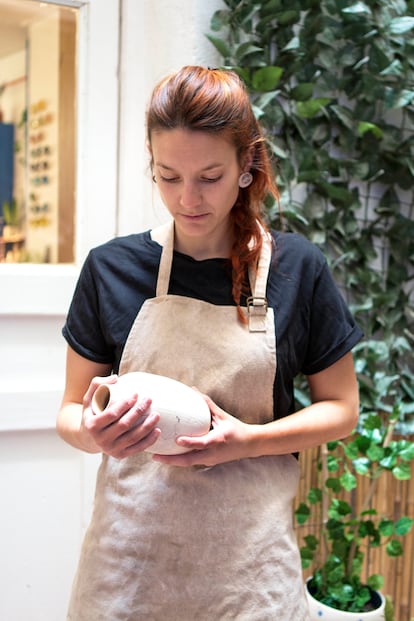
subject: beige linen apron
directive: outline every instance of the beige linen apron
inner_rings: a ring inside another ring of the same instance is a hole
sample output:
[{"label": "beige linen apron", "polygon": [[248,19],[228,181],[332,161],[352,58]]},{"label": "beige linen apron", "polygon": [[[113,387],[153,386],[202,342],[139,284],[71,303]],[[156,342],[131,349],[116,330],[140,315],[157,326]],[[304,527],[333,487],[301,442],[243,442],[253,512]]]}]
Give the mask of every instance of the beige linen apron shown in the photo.
[{"label": "beige linen apron", "polygon": [[[83,546],[68,615],[70,621],[305,621],[309,618],[304,592],[299,555],[292,527],[292,501],[296,493],[299,471],[296,459],[290,455],[240,460],[208,468],[199,467],[177,468],[154,462],[147,452],[120,461],[104,455],[98,475],[94,512]],[[166,375],[198,387],[228,412],[249,423],[263,424],[273,420],[273,388],[276,360],[273,310],[266,308],[265,295],[270,257],[270,244],[265,242],[256,277],[252,274],[254,296],[250,304],[250,327],[238,322],[235,306],[217,306],[195,299],[168,294],[174,235],[171,225],[163,243],[156,297],[144,303],[129,334],[121,362],[120,374],[138,370]]]}]

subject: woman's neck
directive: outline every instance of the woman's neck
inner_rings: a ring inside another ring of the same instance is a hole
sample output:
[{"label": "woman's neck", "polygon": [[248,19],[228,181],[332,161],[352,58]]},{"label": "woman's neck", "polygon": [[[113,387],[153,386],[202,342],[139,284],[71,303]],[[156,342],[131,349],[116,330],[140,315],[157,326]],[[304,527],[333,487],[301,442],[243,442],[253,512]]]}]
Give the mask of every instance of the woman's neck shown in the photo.
[{"label": "woman's neck", "polygon": [[224,241],[214,240],[209,240],[205,238],[198,238],[182,239],[175,237],[174,249],[199,261],[215,258],[230,258],[232,245],[228,237]]}]

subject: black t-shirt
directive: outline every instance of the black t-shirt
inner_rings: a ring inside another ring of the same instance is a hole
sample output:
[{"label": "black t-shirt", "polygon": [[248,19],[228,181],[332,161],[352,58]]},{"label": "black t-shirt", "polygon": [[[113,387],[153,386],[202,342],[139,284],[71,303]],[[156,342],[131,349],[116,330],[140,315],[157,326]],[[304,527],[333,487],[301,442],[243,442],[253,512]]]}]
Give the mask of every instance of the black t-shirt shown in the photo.
[{"label": "black t-shirt", "polygon": [[[324,257],[317,247],[298,234],[273,232],[275,243],[267,289],[268,305],[274,309],[277,355],[277,369],[275,383],[275,417],[280,418],[294,411],[293,380],[300,373],[308,375],[324,370],[352,349],[362,336],[333,280]],[[135,318],[145,300],[154,297],[162,246],[153,240],[148,232],[116,238],[92,250],[87,257],[79,278],[63,331],[68,344],[80,355],[95,362],[111,364],[114,372],[118,370],[123,348]],[[200,261],[178,252],[174,252],[169,288],[169,293],[200,299],[216,305],[233,305],[230,265],[227,259],[211,259]]]}]

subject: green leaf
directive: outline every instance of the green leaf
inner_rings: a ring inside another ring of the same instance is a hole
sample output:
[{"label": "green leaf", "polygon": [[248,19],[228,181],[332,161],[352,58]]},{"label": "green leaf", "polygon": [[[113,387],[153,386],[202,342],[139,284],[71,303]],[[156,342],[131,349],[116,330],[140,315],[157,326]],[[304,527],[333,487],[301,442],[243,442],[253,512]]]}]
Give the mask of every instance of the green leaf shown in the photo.
[{"label": "green leaf", "polygon": [[217,10],[213,15],[211,19],[210,26],[212,30],[217,32],[223,28],[223,27],[228,25],[230,21],[230,15],[228,11],[224,10]]},{"label": "green leaf", "polygon": [[283,73],[283,69],[281,67],[273,66],[267,66],[269,67],[264,67],[257,70],[253,73],[252,81],[252,85],[255,90],[260,91],[273,91],[278,84]]},{"label": "green leaf", "polygon": [[310,510],[308,506],[304,503],[300,503],[298,507],[295,511],[295,513],[296,519],[299,524],[303,524],[306,522],[310,515]]},{"label": "green leaf", "polygon": [[392,19],[388,26],[388,30],[390,34],[402,34],[407,32],[414,28],[414,17],[406,16],[402,16],[404,17],[399,17]]},{"label": "green leaf", "polygon": [[339,469],[339,460],[337,456],[330,454],[328,454],[327,459],[327,466],[328,472],[337,472]]},{"label": "green leaf", "polygon": [[234,49],[234,54],[237,64],[243,65],[247,56],[258,52],[262,52],[263,50],[262,48],[249,42],[244,42]]},{"label": "green leaf", "polygon": [[404,463],[396,466],[392,469],[392,473],[395,478],[399,480],[409,480],[411,477],[411,469],[409,465],[409,464]]},{"label": "green leaf", "polygon": [[307,560],[312,561],[314,557],[312,550],[311,550],[307,547],[301,547],[300,552],[302,561],[306,561]]},{"label": "green leaf", "polygon": [[396,535],[400,536],[404,536],[408,534],[410,531],[414,523],[414,519],[412,519],[408,517],[402,517],[396,522],[395,527],[395,531]]},{"label": "green leaf", "polygon": [[390,453],[385,455],[385,457],[381,459],[379,463],[381,467],[387,470],[392,470],[395,466],[397,462],[397,457],[394,453]]},{"label": "green leaf", "polygon": [[328,513],[329,517],[333,519],[342,519],[342,517],[352,514],[352,509],[350,505],[345,501],[337,499],[333,499],[330,507]]},{"label": "green leaf", "polygon": [[409,105],[414,99],[414,90],[403,89],[400,91],[396,91],[390,88],[386,88],[385,91],[384,101],[386,109],[395,109],[402,108]]},{"label": "green leaf", "polygon": [[376,591],[378,591],[382,589],[384,583],[384,579],[382,575],[378,574],[374,574],[368,577],[367,583],[370,588]]},{"label": "green leaf", "polygon": [[264,4],[263,11],[266,13],[271,13],[272,15],[276,12],[280,10],[282,6],[282,0],[269,0],[266,2],[261,4]]},{"label": "green leaf", "polygon": [[380,521],[379,526],[379,531],[383,537],[389,537],[395,533],[394,521],[384,519]]},{"label": "green leaf", "polygon": [[354,123],[355,125],[354,117],[352,111],[347,108],[343,106],[335,105],[331,105],[330,109],[337,117],[345,127],[352,131],[354,130]]},{"label": "green leaf", "polygon": [[342,488],[341,481],[337,478],[331,477],[326,479],[325,484],[326,488],[330,489],[336,493],[340,492]]},{"label": "green leaf", "polygon": [[342,485],[345,490],[350,491],[356,488],[357,487],[357,483],[356,478],[353,474],[348,471],[347,471],[340,477],[340,481]]},{"label": "green leaf", "polygon": [[308,83],[303,82],[294,87],[291,91],[290,94],[293,99],[297,101],[306,101],[312,97],[314,88],[314,84],[307,82]]},{"label": "green leaf", "polygon": [[404,68],[400,60],[396,59],[391,62],[388,66],[383,69],[380,73],[381,76],[387,76],[389,75],[394,76],[398,76],[403,77]]},{"label": "green leaf", "polygon": [[349,608],[350,612],[357,612],[364,609],[365,604],[370,600],[371,596],[369,589],[367,587],[363,587],[357,591],[357,595],[352,597],[352,602]]},{"label": "green leaf", "polygon": [[[279,91],[277,90],[272,90],[270,91],[260,95],[255,101],[255,105],[260,108],[265,109],[269,104],[276,103],[278,106],[278,102],[274,100],[276,100],[279,93]],[[283,122],[283,118],[281,115],[280,121]]]},{"label": "green leaf", "polygon": [[364,475],[368,473],[370,468],[370,460],[366,458],[361,458],[354,460],[353,463],[355,469],[358,474]]},{"label": "green leaf", "polygon": [[296,105],[296,111],[297,115],[301,118],[312,118],[316,116],[326,105],[330,103],[331,99],[329,98],[317,98],[302,102],[298,102]]},{"label": "green leaf", "polygon": [[295,36],[283,47],[283,51],[289,51],[298,50],[300,47],[300,40],[298,36]]},{"label": "green leaf", "polygon": [[369,7],[363,2],[356,2],[356,3],[346,8],[340,10],[344,13],[346,13],[356,15],[371,15],[371,11]]},{"label": "green leaf", "polygon": [[351,441],[346,445],[344,449],[345,455],[348,459],[353,460],[358,458],[359,452],[358,446],[356,442]]},{"label": "green leaf", "polygon": [[372,520],[359,521],[358,531],[358,535],[362,538],[367,537],[371,537],[371,542],[370,540],[371,545],[378,545],[379,541],[379,531],[376,529]]},{"label": "green leaf", "polygon": [[304,539],[306,543],[308,548],[313,551],[315,551],[317,548],[319,544],[319,540],[313,535],[310,534],[305,536]]},{"label": "green leaf", "polygon": [[347,187],[342,186],[327,182],[320,182],[319,185],[320,187],[328,197],[334,200],[337,200],[346,204],[352,204],[354,198],[352,192],[349,191]]},{"label": "green leaf", "polygon": [[306,569],[311,566],[314,556],[313,552],[308,548],[306,547],[300,547],[300,552],[302,568]]},{"label": "green leaf", "polygon": [[316,504],[316,503],[321,501],[322,499],[322,491],[318,488],[311,488],[308,493],[307,496],[308,502],[311,504]]},{"label": "green leaf", "polygon": [[285,26],[297,23],[300,19],[300,11],[292,10],[289,10],[278,13],[276,17],[278,22],[281,26]]},{"label": "green leaf", "polygon": [[371,461],[376,462],[374,461],[379,461],[383,458],[384,454],[384,450],[381,446],[373,445],[368,449],[367,454],[368,457]]},{"label": "green leaf", "polygon": [[212,43],[217,50],[225,59],[230,58],[231,54],[229,46],[220,38],[207,34],[206,36],[208,40]]},{"label": "green leaf", "polygon": [[264,110],[254,105],[252,105],[252,109],[256,118],[256,119],[260,121],[261,117],[265,114]]},{"label": "green leaf", "polygon": [[405,461],[409,461],[414,460],[414,442],[402,441],[402,442],[398,444],[398,453],[399,457]]},{"label": "green leaf", "polygon": [[372,133],[376,138],[380,139],[382,138],[384,134],[382,130],[376,124],[368,122],[359,122],[357,128],[357,132],[359,136],[362,136],[368,132]]},{"label": "green leaf", "polygon": [[397,540],[393,539],[393,540],[389,541],[386,546],[386,552],[389,556],[394,557],[401,556],[403,552],[403,550],[401,542]]},{"label": "green leaf", "polygon": [[332,441],[327,442],[327,447],[328,451],[335,451],[340,444],[341,444],[340,441],[336,440]]}]

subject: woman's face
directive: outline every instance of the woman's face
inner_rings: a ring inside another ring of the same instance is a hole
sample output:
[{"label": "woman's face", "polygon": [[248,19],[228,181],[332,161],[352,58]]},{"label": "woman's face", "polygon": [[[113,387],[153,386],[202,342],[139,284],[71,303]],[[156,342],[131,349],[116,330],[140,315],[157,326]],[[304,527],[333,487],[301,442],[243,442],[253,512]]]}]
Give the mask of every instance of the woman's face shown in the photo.
[{"label": "woman's face", "polygon": [[153,169],[162,199],[175,221],[176,241],[176,248],[198,259],[220,256],[229,256],[232,243],[229,214],[236,201],[239,192],[238,179],[241,171],[235,146],[223,138],[206,132],[180,129],[154,131],[151,137],[151,149],[153,160]]}]

